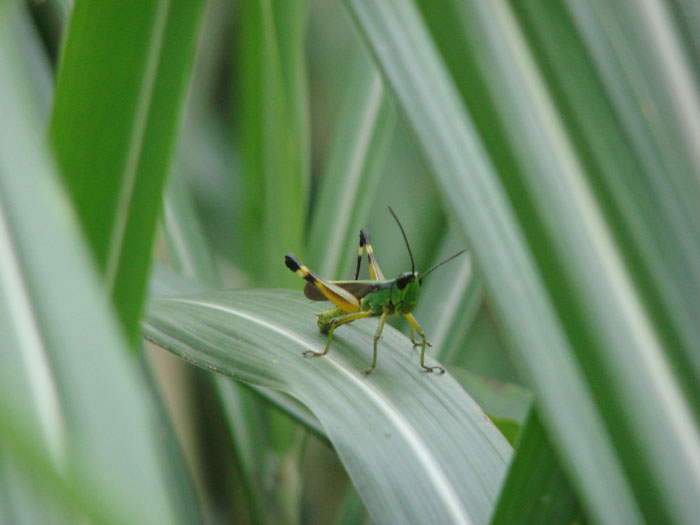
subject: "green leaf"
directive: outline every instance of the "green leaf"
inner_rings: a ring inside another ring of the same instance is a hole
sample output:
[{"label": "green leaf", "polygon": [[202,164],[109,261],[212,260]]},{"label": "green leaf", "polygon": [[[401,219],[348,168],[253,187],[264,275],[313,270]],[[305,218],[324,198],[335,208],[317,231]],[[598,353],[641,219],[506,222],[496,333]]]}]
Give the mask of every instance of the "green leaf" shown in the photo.
[{"label": "green leaf", "polygon": [[[652,79],[644,72],[655,69],[650,52],[633,54],[635,63],[627,63],[623,66],[611,59],[617,52],[631,57],[629,47],[638,48],[644,44],[631,37],[622,42],[607,26],[587,17],[614,17],[602,3],[596,16],[582,5],[568,11],[560,5],[537,1],[515,10],[534,49],[534,56],[549,75],[545,77],[558,110],[585,167],[587,179],[598,195],[601,208],[607,216],[617,246],[636,282],[638,290],[676,366],[676,372],[696,399],[700,392],[700,355],[694,350],[700,346],[700,311],[694,306],[700,291],[700,230],[694,215],[700,202],[690,203],[685,211],[682,204],[695,193],[696,178],[675,162],[685,159],[679,152],[664,147],[664,143],[673,142],[675,148],[679,140],[663,136],[672,131],[658,113],[665,110],[662,75]],[[627,31],[632,31],[631,20],[618,14],[616,24]],[[583,40],[563,38],[577,30],[581,29]],[[643,91],[653,89],[657,95],[649,102]],[[646,118],[643,108],[653,102],[654,109]],[[587,42],[592,55],[585,48]]]},{"label": "green leaf", "polygon": [[130,360],[118,323],[104,295],[101,284],[77,222],[48,155],[23,59],[17,48],[19,41],[6,13],[8,2],[0,2],[0,105],[4,114],[0,122],[0,333],[0,448],[32,482],[50,489],[62,503],[72,508],[70,514],[82,514],[96,522],[136,522],[171,523],[176,520],[169,503],[169,483],[164,479],[148,394],[134,362]]},{"label": "green leaf", "polygon": [[239,92],[241,113],[235,129],[239,138],[242,170],[242,204],[243,223],[240,256],[246,268],[257,281],[270,285],[294,283],[293,276],[280,263],[280,255],[291,251],[303,257],[309,177],[308,124],[303,43],[307,2],[270,2],[266,0],[244,0],[239,7],[241,27],[238,48],[240,63]]},{"label": "green leaf", "polygon": [[502,383],[489,378],[480,376],[462,367],[450,366],[451,372],[468,393],[474,398],[482,409],[491,416],[495,416],[505,419],[509,419],[520,423],[524,422],[532,403],[532,394],[526,389],[516,384],[510,383]]},{"label": "green leaf", "polygon": [[549,524],[558,523],[565,524],[583,522],[583,514],[575,495],[562,470],[534,410],[532,410],[525,423],[518,440],[514,457],[509,468],[508,477],[502,489],[498,504],[491,519],[491,524]]},{"label": "green leaf", "polygon": [[53,84],[53,76],[48,55],[46,51],[42,46],[41,38],[37,29],[32,23],[29,5],[23,2],[8,2],[5,16],[9,17],[11,23],[16,29],[15,33],[21,42],[20,51],[23,55],[27,68],[27,73],[31,79],[28,86],[39,110],[40,117],[42,124],[48,116],[51,104]]},{"label": "green leaf", "polygon": [[216,286],[218,282],[218,277],[214,255],[208,244],[187,183],[180,170],[173,174],[170,180],[163,199],[163,228],[174,268],[180,275],[195,279],[203,289]]},{"label": "green leaf", "polygon": [[418,364],[418,355],[406,338],[388,326],[385,330],[377,369],[366,378],[359,372],[369,363],[374,324],[358,322],[337,332],[328,357],[305,360],[302,350],[322,351],[327,336],[319,333],[313,321],[316,308],[298,293],[278,290],[251,290],[213,293],[199,296],[153,300],[145,327],[146,337],[199,366],[224,373],[246,382],[282,390],[306,404],[322,424],[374,519],[380,522],[484,522],[490,513],[511,451],[507,442],[450,375],[438,376],[423,373]]},{"label": "green leaf", "polygon": [[425,154],[442,193],[483,270],[485,283],[536,393],[543,419],[585,506],[600,521],[630,522],[639,520],[642,514],[652,521],[667,519],[690,520],[697,514],[699,440],[693,414],[673,373],[666,352],[642,303],[584,174],[557,116],[507,3],[482,1],[452,2],[449,9],[425,1],[420,13],[413,2],[346,1],[371,46],[402,109]]},{"label": "green leaf", "polygon": [[360,47],[348,74],[347,91],[341,107],[320,186],[309,233],[308,246],[309,264],[318,274],[330,279],[341,279],[347,277],[347,272],[357,249],[359,230],[365,226],[382,172],[385,154],[389,148],[395,125],[395,115],[385,92],[381,77],[363,49]]},{"label": "green leaf", "polygon": [[132,343],[136,341],[150,263],[152,243],[161,208],[161,192],[172,160],[181,112],[186,93],[204,4],[202,0],[180,3],[163,0],[122,4],[79,1],[74,6],[60,62],[50,133],[62,175],[98,264]]}]

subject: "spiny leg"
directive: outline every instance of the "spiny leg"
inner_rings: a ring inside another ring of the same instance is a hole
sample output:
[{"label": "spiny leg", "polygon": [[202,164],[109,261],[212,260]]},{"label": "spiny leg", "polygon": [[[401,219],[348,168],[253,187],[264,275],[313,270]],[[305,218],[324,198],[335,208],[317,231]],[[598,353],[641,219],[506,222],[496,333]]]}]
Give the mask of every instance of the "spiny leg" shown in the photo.
[{"label": "spiny leg", "polygon": [[[422,342],[416,341],[414,335],[414,330],[412,325],[409,325],[410,331],[410,338],[412,343],[414,347],[423,345],[422,344]],[[432,347],[432,346],[431,342],[426,340],[425,343],[428,347]]]},{"label": "spiny leg", "polygon": [[325,348],[323,352],[317,352],[310,350],[306,350],[301,354],[305,357],[312,356],[324,356],[328,353],[334,330],[337,327],[349,323],[358,319],[369,317],[373,315],[371,312],[365,311],[348,314],[337,318],[330,321],[330,328],[328,334],[328,339]]},{"label": "spiny leg", "polygon": [[439,366],[429,367],[424,364],[424,359],[426,343],[427,343],[426,338],[419,325],[415,318],[410,314],[406,314],[405,317],[409,322],[411,327],[415,330],[422,340],[421,347],[422,345],[421,351],[420,364],[423,369],[429,372],[435,372],[441,374],[445,372],[444,368]]},{"label": "spiny leg", "polygon": [[388,315],[388,311],[384,311],[381,315],[379,323],[374,337],[373,354],[373,360],[370,368],[362,372],[363,375],[367,375],[374,369],[376,365],[377,355],[377,348],[378,342],[381,337],[384,325]]}]

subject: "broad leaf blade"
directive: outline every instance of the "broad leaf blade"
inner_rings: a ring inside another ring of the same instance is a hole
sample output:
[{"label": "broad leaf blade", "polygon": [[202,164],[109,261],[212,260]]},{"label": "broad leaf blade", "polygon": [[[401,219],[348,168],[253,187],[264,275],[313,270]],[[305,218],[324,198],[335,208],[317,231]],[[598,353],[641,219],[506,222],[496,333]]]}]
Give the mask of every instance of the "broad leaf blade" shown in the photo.
[{"label": "broad leaf blade", "polygon": [[427,375],[418,366],[418,355],[405,337],[386,326],[377,369],[366,378],[359,373],[370,361],[374,323],[361,322],[337,331],[330,354],[323,358],[303,359],[302,350],[322,351],[326,338],[313,325],[315,306],[302,298],[300,293],[272,290],[222,292],[183,298],[153,300],[145,327],[146,337],[199,366],[225,373],[240,380],[285,391],[306,404],[319,419],[375,520],[382,522],[484,522],[490,513],[511,451],[509,445],[474,402],[450,376]]}]

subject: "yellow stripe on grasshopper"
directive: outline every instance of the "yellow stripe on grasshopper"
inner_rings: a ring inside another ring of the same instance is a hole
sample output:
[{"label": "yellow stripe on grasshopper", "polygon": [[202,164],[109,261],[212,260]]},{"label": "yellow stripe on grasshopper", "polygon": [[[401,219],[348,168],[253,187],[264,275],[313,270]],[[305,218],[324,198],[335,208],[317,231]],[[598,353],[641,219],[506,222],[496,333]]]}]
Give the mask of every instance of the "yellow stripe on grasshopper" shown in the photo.
[{"label": "yellow stripe on grasshopper", "polygon": [[330,283],[318,277],[314,274],[304,265],[299,262],[293,254],[287,254],[285,257],[285,264],[298,275],[318,288],[325,297],[339,308],[348,313],[354,313],[360,311],[360,302],[351,294],[345,290]]}]

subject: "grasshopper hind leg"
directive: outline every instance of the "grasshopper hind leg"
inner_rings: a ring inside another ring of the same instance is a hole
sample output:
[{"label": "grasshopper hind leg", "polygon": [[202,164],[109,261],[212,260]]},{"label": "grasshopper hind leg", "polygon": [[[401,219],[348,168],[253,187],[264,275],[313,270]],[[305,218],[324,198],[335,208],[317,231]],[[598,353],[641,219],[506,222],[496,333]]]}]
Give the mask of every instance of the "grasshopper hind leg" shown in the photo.
[{"label": "grasshopper hind leg", "polygon": [[[412,342],[414,348],[420,346],[422,346],[422,341],[416,341],[414,336],[415,334],[413,327],[409,323],[410,332],[410,336],[411,344]],[[432,347],[432,346],[431,342],[426,340],[425,343],[428,347]]]},{"label": "grasshopper hind leg", "polygon": [[416,343],[413,338],[413,330],[415,330],[421,339],[420,343],[421,347],[420,365],[425,371],[440,374],[445,374],[445,368],[438,366],[427,366],[424,364],[425,350],[426,346],[432,346],[427,341],[425,335],[416,320],[410,313],[404,316],[408,320],[411,327],[411,339],[416,347]]},{"label": "grasshopper hind leg", "polygon": [[377,346],[381,336],[388,313],[386,310],[381,315],[381,317],[374,337],[373,354],[373,360],[370,368],[361,372],[365,376],[374,370],[376,365],[377,355]]},{"label": "grasshopper hind leg", "polygon": [[341,308],[335,307],[337,308],[330,308],[320,313],[316,314],[318,318],[317,323],[319,330],[323,333],[328,333],[332,326],[333,320],[342,317],[347,314]]},{"label": "grasshopper hind leg", "polygon": [[324,356],[328,353],[332,339],[334,330],[341,325],[349,323],[359,319],[372,316],[372,312],[362,311],[348,314],[339,308],[332,308],[319,314],[318,326],[322,333],[328,333],[328,337],[326,345],[323,352],[317,352],[310,350],[306,350],[301,353],[305,357],[317,357]]}]

